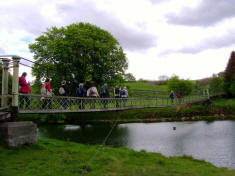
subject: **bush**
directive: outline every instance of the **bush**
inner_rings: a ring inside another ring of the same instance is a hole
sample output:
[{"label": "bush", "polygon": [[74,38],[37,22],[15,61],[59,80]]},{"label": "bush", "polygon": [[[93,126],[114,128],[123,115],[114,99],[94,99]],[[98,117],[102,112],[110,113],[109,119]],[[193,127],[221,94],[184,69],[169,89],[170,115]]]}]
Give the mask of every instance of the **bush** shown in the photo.
[{"label": "bush", "polygon": [[178,76],[174,76],[170,78],[167,83],[168,87],[168,91],[174,90],[172,91],[176,92],[180,92],[181,95],[184,96],[188,95],[192,93],[194,87],[193,82],[189,80],[179,79],[179,77]]},{"label": "bush", "polygon": [[223,91],[224,81],[222,77],[216,75],[215,74],[209,84],[210,88],[210,91],[213,93],[223,93]]}]

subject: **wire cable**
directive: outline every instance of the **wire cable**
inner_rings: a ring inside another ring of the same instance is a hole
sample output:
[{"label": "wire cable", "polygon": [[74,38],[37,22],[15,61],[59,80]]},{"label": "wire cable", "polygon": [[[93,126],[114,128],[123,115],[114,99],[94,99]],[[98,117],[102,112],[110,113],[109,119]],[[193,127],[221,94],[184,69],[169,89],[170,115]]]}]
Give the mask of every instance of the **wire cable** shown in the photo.
[{"label": "wire cable", "polygon": [[88,169],[89,164],[92,162],[95,157],[105,144],[112,133],[114,129],[114,128],[117,124],[117,119],[113,124],[112,128],[110,130],[99,147],[97,149],[95,152],[88,161],[87,166],[84,167],[82,173],[82,175],[86,174],[86,172]]}]

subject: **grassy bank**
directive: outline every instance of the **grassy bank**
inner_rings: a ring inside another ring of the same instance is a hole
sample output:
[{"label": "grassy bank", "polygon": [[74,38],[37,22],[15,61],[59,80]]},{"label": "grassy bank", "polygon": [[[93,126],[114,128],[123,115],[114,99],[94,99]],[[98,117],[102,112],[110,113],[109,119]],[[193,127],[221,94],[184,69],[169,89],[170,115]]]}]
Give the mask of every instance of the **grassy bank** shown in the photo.
[{"label": "grassy bank", "polygon": [[166,121],[189,120],[212,120],[231,119],[235,119],[235,100],[230,100],[221,98],[213,100],[211,104],[203,104],[185,105],[173,107],[157,108],[135,109],[131,110],[119,111],[106,112],[84,113],[80,113],[58,114],[31,114],[25,115],[21,114],[19,120],[30,120],[34,121],[38,123],[77,123],[94,121],[102,121],[117,120],[121,122],[146,121]]},{"label": "grassy bank", "polygon": [[24,147],[16,149],[9,149],[0,144],[0,175],[7,176],[55,176],[77,176],[81,175],[92,176],[150,176],[205,176],[235,176],[235,170],[229,170],[225,168],[218,168],[207,162],[200,160],[196,160],[190,157],[185,156],[181,157],[172,157],[168,158],[156,153],[148,153],[144,151],[138,152],[124,148],[117,148],[94,146],[89,146],[75,143],[49,139],[39,139],[39,144],[32,147]]}]

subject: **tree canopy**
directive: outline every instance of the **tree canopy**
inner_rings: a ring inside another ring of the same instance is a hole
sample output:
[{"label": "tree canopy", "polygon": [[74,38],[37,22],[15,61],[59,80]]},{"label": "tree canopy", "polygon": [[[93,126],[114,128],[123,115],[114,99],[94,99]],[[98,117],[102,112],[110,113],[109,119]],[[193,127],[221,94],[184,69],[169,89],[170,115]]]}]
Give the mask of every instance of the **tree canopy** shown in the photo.
[{"label": "tree canopy", "polygon": [[81,82],[85,83],[100,84],[106,83],[113,84],[122,80],[123,80],[124,73],[128,66],[127,59],[123,50],[118,41],[108,32],[94,25],[87,23],[79,23],[75,24],[72,24],[68,26],[59,28],[55,27],[50,28],[35,40],[35,43],[29,45],[30,50],[34,53],[34,58],[36,61],[33,68],[33,73],[37,80],[47,77],[52,78],[52,86],[58,88],[62,79],[66,79],[69,83],[71,89],[75,89]]},{"label": "tree canopy", "polygon": [[209,84],[210,88],[210,91],[213,93],[223,93],[223,88],[224,82],[223,77],[218,74],[219,75],[216,75],[214,74],[212,79],[211,80]]},{"label": "tree canopy", "polygon": [[224,77],[224,87],[225,91],[228,96],[235,96],[235,91],[234,93],[235,89],[235,51],[232,51],[227,66],[225,70]]},{"label": "tree canopy", "polygon": [[178,76],[174,76],[170,78],[167,82],[168,87],[168,91],[169,91],[173,90],[175,93],[178,92],[182,95],[184,95],[182,96],[188,95],[192,93],[194,87],[193,82],[189,80],[179,79],[179,77]]}]

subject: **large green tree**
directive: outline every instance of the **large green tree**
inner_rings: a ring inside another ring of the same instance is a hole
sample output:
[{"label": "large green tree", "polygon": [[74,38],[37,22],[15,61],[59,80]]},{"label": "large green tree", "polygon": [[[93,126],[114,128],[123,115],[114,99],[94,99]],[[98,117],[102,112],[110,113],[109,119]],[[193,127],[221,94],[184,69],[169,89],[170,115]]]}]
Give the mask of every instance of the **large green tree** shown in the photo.
[{"label": "large green tree", "polygon": [[234,87],[235,83],[235,51],[232,51],[227,66],[225,70],[224,77],[224,87],[226,94],[230,97],[234,95],[235,97],[235,92],[233,91],[235,91]]},{"label": "large green tree", "polygon": [[78,23],[76,24],[72,24],[68,26],[59,28],[55,27],[50,28],[35,40],[35,43],[29,45],[30,50],[34,53],[34,58],[36,61],[33,68],[33,73],[36,77],[37,80],[47,77],[52,78],[52,86],[57,90],[62,79],[66,79],[68,81],[71,90],[75,90],[79,82],[88,83],[93,83],[99,85],[105,83],[114,84],[122,80],[124,73],[128,66],[126,57],[120,44],[110,33],[94,25],[87,23]]}]

